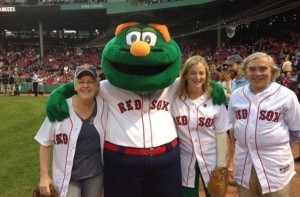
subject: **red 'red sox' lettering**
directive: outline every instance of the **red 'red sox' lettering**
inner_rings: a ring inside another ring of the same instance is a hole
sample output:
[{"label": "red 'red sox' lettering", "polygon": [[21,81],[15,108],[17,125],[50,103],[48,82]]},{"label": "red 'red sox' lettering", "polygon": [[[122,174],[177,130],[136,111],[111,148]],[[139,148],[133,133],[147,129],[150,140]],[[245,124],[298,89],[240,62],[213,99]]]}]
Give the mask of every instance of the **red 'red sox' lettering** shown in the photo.
[{"label": "red 'red sox' lettering", "polygon": [[270,111],[262,110],[260,111],[260,115],[259,119],[261,120],[265,120],[274,122],[278,122],[280,117],[280,113],[278,112]]},{"label": "red 'red sox' lettering", "polygon": [[122,113],[126,111],[136,110],[140,110],[141,108],[141,100],[134,100],[133,106],[131,100],[129,100],[127,101],[124,103],[125,102],[120,102],[118,105],[119,108],[121,113]]},{"label": "red 'red sox' lettering", "polygon": [[59,145],[60,144],[68,144],[68,138],[67,134],[61,133],[56,135],[55,136],[55,144]]},{"label": "red 'red sox' lettering", "polygon": [[[259,120],[265,120],[274,122],[278,122],[280,117],[280,113],[278,112],[264,110],[260,110],[259,113],[260,117],[259,115]],[[236,118],[239,119],[246,119],[248,117],[248,113],[247,109],[243,109],[241,110],[237,110],[235,111],[236,115]]]},{"label": "red 'red sox' lettering", "polygon": [[151,106],[150,109],[154,109],[156,108],[157,110],[161,110],[168,111],[168,108],[169,102],[163,101],[162,100],[156,101],[158,100],[154,100],[151,102]]},{"label": "red 'red sox' lettering", "polygon": [[[142,101],[140,100],[134,100],[134,102],[131,101],[133,100],[126,100],[128,101],[118,103],[118,106],[121,113],[123,113],[127,111],[136,110],[141,110],[142,106]],[[161,100],[157,101],[158,100],[153,100],[149,109],[153,110],[154,109],[160,110],[169,111],[168,106],[169,106],[169,102]]]},{"label": "red 'red sox' lettering", "polygon": [[[208,118],[200,117],[199,120],[199,126],[206,127],[211,127],[213,125],[214,121],[212,118]],[[178,116],[174,117],[175,124],[178,125],[186,125],[188,124],[188,120],[187,116]]]},{"label": "red 'red sox' lettering", "polygon": [[208,118],[200,117],[199,120],[199,126],[210,127],[212,126],[214,122],[212,118]]},{"label": "red 'red sox' lettering", "polygon": [[241,110],[237,110],[235,111],[236,115],[236,119],[246,119],[248,117],[248,113],[247,109],[243,109]]},{"label": "red 'red sox' lettering", "polygon": [[175,124],[178,125],[187,125],[188,124],[188,120],[187,116],[178,116],[174,117]]}]

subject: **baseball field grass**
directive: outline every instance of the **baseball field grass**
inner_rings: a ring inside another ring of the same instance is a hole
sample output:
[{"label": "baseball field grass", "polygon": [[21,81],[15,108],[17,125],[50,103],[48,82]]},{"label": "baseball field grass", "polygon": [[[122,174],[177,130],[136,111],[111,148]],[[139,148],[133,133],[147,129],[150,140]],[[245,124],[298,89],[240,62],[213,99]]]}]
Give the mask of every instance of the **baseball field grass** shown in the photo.
[{"label": "baseball field grass", "polygon": [[20,96],[6,96],[0,95],[0,197],[30,197],[33,189],[39,182],[39,144],[34,139],[35,135],[42,123],[46,115],[45,112],[45,108],[47,97],[43,96],[44,97]]}]

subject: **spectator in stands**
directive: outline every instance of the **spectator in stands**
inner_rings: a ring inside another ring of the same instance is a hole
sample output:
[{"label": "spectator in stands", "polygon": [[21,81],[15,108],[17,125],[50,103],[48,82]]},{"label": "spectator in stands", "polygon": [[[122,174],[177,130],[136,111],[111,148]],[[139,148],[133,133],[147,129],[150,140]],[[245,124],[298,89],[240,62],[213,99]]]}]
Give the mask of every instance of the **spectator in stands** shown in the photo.
[{"label": "spectator in stands", "polygon": [[231,76],[228,70],[228,65],[223,65],[223,68],[222,68],[220,81],[218,83],[220,84],[224,91],[227,101],[228,102],[229,102],[232,92],[232,84],[231,86],[232,81]]},{"label": "spectator in stands", "polygon": [[46,84],[53,84],[54,82],[54,80],[52,76],[50,75],[47,77]]},{"label": "spectator in stands", "polygon": [[295,61],[294,61],[292,66],[293,68],[297,68],[298,71],[300,71],[300,52],[298,52],[295,56]]},{"label": "spectator in stands", "polygon": [[286,55],[285,61],[284,62],[281,68],[281,71],[286,74],[288,73],[286,72],[291,72],[292,70],[292,63],[289,59],[289,55]]},{"label": "spectator in stands", "polygon": [[229,56],[223,64],[223,66],[226,65],[228,66],[228,70],[231,75],[232,81],[232,89],[233,91],[249,83],[246,79],[244,75],[243,66],[243,59],[238,55],[231,55],[233,56]]},{"label": "spectator in stands", "polygon": [[283,80],[283,85],[288,88],[289,88],[291,81],[291,72],[287,72],[285,78]]}]

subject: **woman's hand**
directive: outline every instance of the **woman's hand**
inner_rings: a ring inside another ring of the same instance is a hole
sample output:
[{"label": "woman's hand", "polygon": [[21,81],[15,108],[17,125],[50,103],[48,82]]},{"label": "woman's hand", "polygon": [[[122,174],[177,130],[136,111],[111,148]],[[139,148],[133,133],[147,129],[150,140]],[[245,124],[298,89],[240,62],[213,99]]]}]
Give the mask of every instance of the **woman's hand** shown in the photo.
[{"label": "woman's hand", "polygon": [[46,196],[50,196],[51,194],[50,188],[50,184],[54,184],[51,182],[53,182],[51,178],[47,175],[43,176],[40,177],[39,189],[41,194]]}]

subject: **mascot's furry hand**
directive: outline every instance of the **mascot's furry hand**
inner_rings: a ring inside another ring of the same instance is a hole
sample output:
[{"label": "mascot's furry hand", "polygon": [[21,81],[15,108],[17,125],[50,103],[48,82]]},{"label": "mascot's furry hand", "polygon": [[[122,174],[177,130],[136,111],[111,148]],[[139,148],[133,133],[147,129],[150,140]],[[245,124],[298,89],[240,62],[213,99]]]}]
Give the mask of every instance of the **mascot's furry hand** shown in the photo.
[{"label": "mascot's furry hand", "polygon": [[59,121],[63,121],[64,119],[69,117],[69,110],[68,105],[66,101],[66,97],[67,99],[77,93],[76,92],[74,89],[74,84],[72,83],[68,83],[70,84],[65,84],[61,86],[51,93],[51,94],[47,102],[46,111],[48,118],[51,121],[49,122]]},{"label": "mascot's furry hand", "polygon": [[225,105],[227,105],[227,102],[225,94],[223,88],[214,81],[211,81],[211,85],[212,89],[211,95],[213,99],[213,104],[216,105],[221,105],[223,103]]}]

